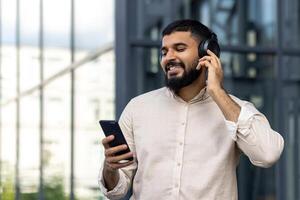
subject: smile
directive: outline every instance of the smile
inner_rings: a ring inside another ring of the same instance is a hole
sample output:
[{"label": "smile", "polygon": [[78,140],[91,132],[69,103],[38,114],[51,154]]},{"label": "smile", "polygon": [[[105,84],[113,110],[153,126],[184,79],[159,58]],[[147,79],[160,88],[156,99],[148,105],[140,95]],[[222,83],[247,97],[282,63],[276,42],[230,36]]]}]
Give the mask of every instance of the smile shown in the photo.
[{"label": "smile", "polygon": [[170,71],[180,68],[184,68],[180,65],[176,64],[175,65],[173,64],[169,64],[166,66],[166,70],[167,72]]}]

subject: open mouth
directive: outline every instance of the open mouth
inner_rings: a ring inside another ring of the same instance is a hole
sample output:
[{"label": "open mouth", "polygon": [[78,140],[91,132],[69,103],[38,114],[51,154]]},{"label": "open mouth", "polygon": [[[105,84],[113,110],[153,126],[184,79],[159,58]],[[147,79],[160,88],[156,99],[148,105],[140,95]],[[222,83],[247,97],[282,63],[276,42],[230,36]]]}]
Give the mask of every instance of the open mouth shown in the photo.
[{"label": "open mouth", "polygon": [[166,68],[166,72],[173,71],[177,69],[178,69],[182,68],[183,70],[183,68],[182,64],[178,63],[171,63],[167,64]]},{"label": "open mouth", "polygon": [[176,76],[180,73],[181,73],[184,68],[180,65],[171,65],[173,66],[169,66],[166,68],[166,72],[170,78],[172,76]]}]

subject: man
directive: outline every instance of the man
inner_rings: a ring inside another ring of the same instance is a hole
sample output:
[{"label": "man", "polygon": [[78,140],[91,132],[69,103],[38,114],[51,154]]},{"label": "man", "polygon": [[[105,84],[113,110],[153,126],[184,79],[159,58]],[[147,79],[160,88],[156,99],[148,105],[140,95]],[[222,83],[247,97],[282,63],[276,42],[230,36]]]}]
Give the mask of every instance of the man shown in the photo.
[{"label": "man", "polygon": [[[211,51],[207,49],[207,55],[199,56],[199,46],[201,42],[211,37],[212,33],[207,27],[195,20],[179,20],[168,25],[163,32],[161,52],[161,65],[166,77],[166,87],[141,95],[131,100],[124,110],[120,118],[119,123],[128,143],[131,152],[120,156],[115,156],[116,153],[127,148],[126,145],[110,148],[108,144],[113,140],[113,135],[102,140],[105,150],[105,159],[103,168],[100,172],[99,184],[102,191],[109,199],[121,199],[132,185],[133,191],[131,199],[151,200],[164,199],[176,199],[191,200],[195,199],[216,200],[237,200],[236,168],[238,164],[240,154],[245,153],[254,165],[262,167],[269,167],[278,160],[283,149],[284,143],[283,138],[271,128],[265,116],[255,109],[253,105],[228,94],[222,87],[223,73],[220,59]],[[135,160],[124,163],[119,161],[128,159],[133,156]]]}]

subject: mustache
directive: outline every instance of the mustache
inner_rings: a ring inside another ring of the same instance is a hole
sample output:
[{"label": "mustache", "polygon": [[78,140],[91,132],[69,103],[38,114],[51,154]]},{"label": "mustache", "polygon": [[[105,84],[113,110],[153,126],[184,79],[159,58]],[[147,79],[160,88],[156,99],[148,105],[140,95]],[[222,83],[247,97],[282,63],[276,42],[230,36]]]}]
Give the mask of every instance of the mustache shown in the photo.
[{"label": "mustache", "polygon": [[177,62],[177,61],[172,60],[170,61],[166,64],[165,69],[167,71],[171,68],[169,67],[176,66],[180,66],[185,69],[185,65],[181,62]]}]

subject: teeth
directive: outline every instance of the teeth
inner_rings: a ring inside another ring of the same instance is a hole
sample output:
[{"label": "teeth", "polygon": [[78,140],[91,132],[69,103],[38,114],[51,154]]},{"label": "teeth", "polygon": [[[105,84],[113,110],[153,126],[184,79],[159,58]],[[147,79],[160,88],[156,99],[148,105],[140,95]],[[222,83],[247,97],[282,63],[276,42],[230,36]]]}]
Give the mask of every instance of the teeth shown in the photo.
[{"label": "teeth", "polygon": [[176,68],[180,68],[180,66],[172,66],[168,69],[171,70],[172,70]]},{"label": "teeth", "polygon": [[168,67],[167,68],[168,72],[170,70],[172,70],[176,68],[180,68],[181,66],[176,65],[172,65]]}]

